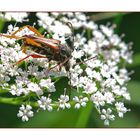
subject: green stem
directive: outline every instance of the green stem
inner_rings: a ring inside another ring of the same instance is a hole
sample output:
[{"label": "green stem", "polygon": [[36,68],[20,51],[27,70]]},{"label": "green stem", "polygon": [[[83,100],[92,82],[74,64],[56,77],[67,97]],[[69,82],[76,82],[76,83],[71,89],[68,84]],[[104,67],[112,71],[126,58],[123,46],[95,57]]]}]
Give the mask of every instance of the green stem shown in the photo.
[{"label": "green stem", "polygon": [[[25,99],[23,97],[9,98],[4,97],[0,97],[0,103],[6,104],[17,105],[26,104],[26,102],[22,101]],[[39,107],[37,102],[34,102],[30,101],[29,103],[31,106],[36,108]],[[52,104],[52,107],[57,109],[59,106],[59,102],[56,102]],[[68,102],[71,104],[72,107],[74,105],[74,101],[72,101]]]},{"label": "green stem", "polygon": [[92,19],[94,21],[98,21],[107,19],[116,17],[117,16],[121,14],[122,15],[131,14],[129,12],[125,13],[114,13],[109,12],[105,13],[101,13],[95,14],[91,16],[90,15],[90,19]]},{"label": "green stem", "polygon": [[8,104],[17,105],[21,105],[22,104],[22,100],[20,100],[16,98],[12,98],[0,97],[0,103]]},{"label": "green stem", "polygon": [[10,91],[0,88],[0,95],[8,93]]}]

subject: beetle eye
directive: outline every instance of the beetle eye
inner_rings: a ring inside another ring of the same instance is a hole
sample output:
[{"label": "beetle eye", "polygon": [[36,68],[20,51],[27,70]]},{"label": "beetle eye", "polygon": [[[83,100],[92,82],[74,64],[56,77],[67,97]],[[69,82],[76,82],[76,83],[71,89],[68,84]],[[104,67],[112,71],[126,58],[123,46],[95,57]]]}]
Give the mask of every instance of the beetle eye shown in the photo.
[{"label": "beetle eye", "polygon": [[65,47],[64,46],[60,46],[60,49],[63,50],[64,50]]}]

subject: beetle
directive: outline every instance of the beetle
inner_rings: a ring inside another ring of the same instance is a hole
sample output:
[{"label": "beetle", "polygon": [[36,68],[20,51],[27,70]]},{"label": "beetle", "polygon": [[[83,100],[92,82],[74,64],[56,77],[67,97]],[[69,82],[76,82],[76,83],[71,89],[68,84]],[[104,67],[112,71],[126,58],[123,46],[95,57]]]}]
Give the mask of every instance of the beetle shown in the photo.
[{"label": "beetle", "polygon": [[[69,69],[69,65],[70,64],[66,63],[71,58],[71,54],[74,49],[73,41],[74,42],[73,28],[72,24],[69,22],[67,22],[66,25],[71,29],[72,33],[72,39],[70,38],[71,45],[65,44],[61,44],[61,41],[56,39],[50,38],[49,39],[44,37],[37,29],[29,25],[24,26],[20,28],[14,32],[10,35],[2,34],[0,34],[0,36],[3,36],[9,38],[13,38],[17,40],[22,40],[22,49],[25,54],[27,49],[28,48],[34,51],[30,54],[23,58],[17,62],[15,63],[17,64],[21,63],[21,62],[30,57],[35,58],[47,58],[49,61],[54,60],[58,62],[58,65],[56,66],[60,65],[60,66],[64,65],[67,71]],[[27,28],[36,34],[24,35],[22,37],[16,36],[16,34],[26,28]]]}]

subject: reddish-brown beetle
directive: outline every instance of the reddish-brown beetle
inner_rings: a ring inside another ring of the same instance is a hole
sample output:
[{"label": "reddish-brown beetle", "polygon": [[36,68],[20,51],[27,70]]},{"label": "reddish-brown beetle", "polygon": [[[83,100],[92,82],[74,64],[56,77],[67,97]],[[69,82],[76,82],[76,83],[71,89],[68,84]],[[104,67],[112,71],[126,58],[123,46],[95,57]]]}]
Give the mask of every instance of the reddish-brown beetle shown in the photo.
[{"label": "reddish-brown beetle", "polygon": [[[45,38],[42,34],[41,35],[37,29],[29,25],[27,25],[20,28],[16,31],[10,35],[2,34],[0,34],[0,36],[3,36],[9,38],[13,38],[17,40],[21,40],[23,41],[22,48],[25,53],[26,53],[27,48],[31,49],[35,53],[32,53],[23,58],[16,63],[17,64],[21,63],[21,62],[30,57],[35,58],[47,58],[50,62],[50,60],[54,60],[58,62],[58,65],[62,65],[64,64],[68,70],[66,62],[70,59],[72,51],[73,51],[74,47],[72,46],[66,45],[68,44],[63,45],[62,46],[61,41],[51,38]],[[23,37],[16,36],[17,33],[24,29],[25,28],[27,28],[36,34],[26,35],[21,36]],[[74,40],[73,33],[73,28],[71,23],[69,22],[67,23],[66,23],[71,30],[72,32],[72,36],[73,40],[72,41]],[[73,45],[73,42],[72,43]]]}]

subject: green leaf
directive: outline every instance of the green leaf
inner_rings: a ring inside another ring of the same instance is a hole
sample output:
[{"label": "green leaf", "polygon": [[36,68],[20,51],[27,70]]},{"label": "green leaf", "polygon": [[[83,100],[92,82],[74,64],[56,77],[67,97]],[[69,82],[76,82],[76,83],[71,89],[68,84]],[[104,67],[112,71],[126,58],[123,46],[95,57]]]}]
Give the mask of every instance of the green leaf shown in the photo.
[{"label": "green leaf", "polygon": [[41,34],[42,33],[46,30],[45,29],[40,27],[38,30]]},{"label": "green leaf", "polygon": [[137,66],[140,66],[140,53],[136,54],[135,54],[133,58],[133,63],[132,64],[127,66],[129,68],[133,68]]},{"label": "green leaf", "polygon": [[128,91],[130,92],[131,98],[131,103],[130,101],[131,104],[140,105],[140,82],[136,82],[132,81],[133,82],[129,82],[128,85]]},{"label": "green leaf", "polygon": [[131,111],[126,113],[124,116],[124,118],[121,118],[117,117],[116,116],[115,121],[110,121],[110,126],[108,127],[113,128],[111,127],[115,128],[119,128],[117,127],[122,128],[126,127],[124,128],[128,127],[126,128],[134,127],[138,127],[139,121],[139,117],[136,112],[135,113],[132,109]]},{"label": "green leaf", "polygon": [[5,24],[5,20],[0,20],[0,31],[1,33],[3,29]]},{"label": "green leaf", "polygon": [[32,118],[26,123],[20,123],[19,127],[32,127],[41,128],[39,127],[44,128],[65,128],[70,127],[70,128],[74,127],[75,124],[77,120],[79,113],[80,113],[79,110],[71,109],[67,110],[55,111],[50,112],[46,111],[40,111],[39,113],[35,113],[35,116]]},{"label": "green leaf", "polygon": [[117,28],[115,28],[115,32],[118,33],[120,28],[119,28],[124,15],[124,14],[121,13],[117,15],[116,16],[113,23],[115,23],[117,26]]},{"label": "green leaf", "polygon": [[79,114],[79,118],[77,120],[75,127],[86,127],[91,113],[93,107],[93,103],[91,102],[89,102],[85,108],[82,108],[80,113]]}]

